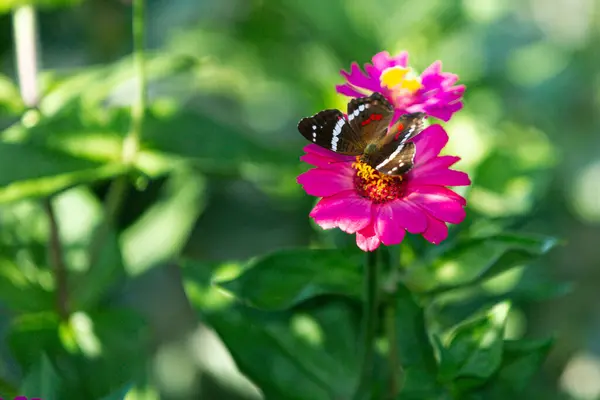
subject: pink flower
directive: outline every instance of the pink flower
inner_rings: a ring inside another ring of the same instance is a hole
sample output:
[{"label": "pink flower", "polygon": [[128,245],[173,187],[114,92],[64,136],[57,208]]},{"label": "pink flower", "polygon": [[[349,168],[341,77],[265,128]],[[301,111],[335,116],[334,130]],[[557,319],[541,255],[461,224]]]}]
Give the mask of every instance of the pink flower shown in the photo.
[{"label": "pink flower", "polygon": [[407,231],[414,234],[422,234],[424,238],[437,245],[447,237],[448,231],[445,222],[457,224],[465,218],[466,200],[445,186],[469,186],[470,180],[466,173],[449,169],[460,157],[438,155],[449,139],[441,125],[432,125],[413,139],[416,149],[413,168],[402,177],[383,175],[356,157],[340,155],[313,144],[307,145],[301,160],[316,167],[300,175],[297,180],[308,194],[322,198],[309,215],[324,229],[339,228],[348,233],[356,233],[357,245],[364,251],[373,251],[382,243],[386,245],[400,244]]},{"label": "pink flower", "polygon": [[352,63],[349,73],[343,70],[341,72],[347,83],[335,86],[338,93],[352,97],[363,97],[373,92],[381,93],[395,106],[394,123],[400,115],[407,113],[422,112],[447,122],[452,115],[463,107],[462,98],[465,89],[464,85],[452,86],[459,80],[457,75],[441,71],[441,61],[437,61],[432,64],[419,76],[408,65],[408,52],[403,52],[395,57],[390,57],[389,52],[381,52],[372,57],[372,64],[366,64],[364,73],[357,63]]}]

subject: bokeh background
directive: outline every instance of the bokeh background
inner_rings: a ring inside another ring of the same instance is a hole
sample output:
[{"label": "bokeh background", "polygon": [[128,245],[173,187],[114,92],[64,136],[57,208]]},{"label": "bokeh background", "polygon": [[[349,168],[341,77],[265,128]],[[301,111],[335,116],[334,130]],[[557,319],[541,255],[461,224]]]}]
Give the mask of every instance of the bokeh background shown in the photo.
[{"label": "bokeh background", "polygon": [[[318,241],[331,244],[346,240],[333,234],[323,238],[306,216],[314,201],[295,183],[295,176],[306,168],[297,161],[305,141],[296,131],[297,120],[325,108],[345,107],[346,100],[334,92],[334,85],[343,81],[338,71],[356,61],[364,65],[376,52],[409,50],[411,65],[419,72],[438,59],[467,86],[463,108],[446,127],[451,139],[446,151],[463,157],[458,167],[472,174],[474,183],[468,194],[470,219],[487,221],[480,229],[511,229],[557,236],[563,244],[532,266],[540,295],[517,302],[511,316],[511,332],[515,337],[556,335],[557,340],[536,381],[534,399],[600,399],[600,39],[600,3],[596,0],[374,0],[147,0],[148,91],[153,112],[143,134],[149,143],[140,156],[141,175],[132,177],[119,223],[122,256],[130,278],[104,301],[130,305],[151,322],[146,327],[151,339],[149,376],[153,383],[147,395],[170,399],[203,398],[260,398],[258,393],[237,371],[216,335],[191,308],[183,291],[180,266],[167,262],[178,253],[224,271],[238,261],[284,247],[303,246]],[[127,108],[135,95],[131,57],[131,3],[114,0],[89,0],[39,9],[42,110],[54,119],[39,132],[50,132],[43,145],[86,162],[104,163],[119,156],[115,146],[127,125]],[[109,185],[106,181],[63,194],[57,206],[72,269],[82,264],[82,238],[88,237]],[[17,89],[11,13],[0,14],[0,122],[5,140],[20,133],[12,127],[23,109]],[[26,200],[4,207],[2,225],[4,241],[16,224],[27,231],[16,236],[33,244],[44,239],[34,202]],[[43,168],[42,178],[67,173],[78,166],[65,167],[34,157],[25,161]],[[4,376],[16,378],[20,373],[6,345],[2,347]],[[19,198],[18,191],[35,191],[39,182],[23,171],[23,184],[2,199]],[[510,285],[527,277],[519,269],[497,284]],[[200,287],[192,292],[207,305],[212,301],[210,290]],[[15,169],[20,154],[0,160],[1,169]],[[544,293],[545,281],[571,283]],[[1,173],[4,187],[15,177]],[[10,3],[0,0],[4,12]]]}]

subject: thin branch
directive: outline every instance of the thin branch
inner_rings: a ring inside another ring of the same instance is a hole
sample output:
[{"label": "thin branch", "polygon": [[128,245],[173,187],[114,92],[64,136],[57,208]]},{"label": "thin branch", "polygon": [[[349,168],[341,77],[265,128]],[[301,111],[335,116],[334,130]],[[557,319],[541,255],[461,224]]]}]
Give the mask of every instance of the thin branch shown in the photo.
[{"label": "thin branch", "polygon": [[[141,140],[147,100],[147,82],[145,65],[144,42],[145,10],[145,0],[134,0],[132,21],[133,31],[133,59],[136,83],[136,98],[132,105],[130,130],[123,141],[121,158],[124,165],[131,168],[135,163]],[[113,181],[108,191],[105,202],[105,218],[103,222],[98,228],[89,249],[89,264],[92,269],[97,261],[107,236],[117,219],[123,205],[128,186],[128,178],[125,174]]]},{"label": "thin branch", "polygon": [[67,271],[63,255],[63,251],[60,239],[60,232],[53,206],[50,198],[44,198],[43,203],[44,209],[48,217],[49,223],[50,240],[49,247],[49,257],[54,270],[55,285],[57,293],[56,302],[56,306],[59,316],[63,319],[67,319],[69,315]]}]

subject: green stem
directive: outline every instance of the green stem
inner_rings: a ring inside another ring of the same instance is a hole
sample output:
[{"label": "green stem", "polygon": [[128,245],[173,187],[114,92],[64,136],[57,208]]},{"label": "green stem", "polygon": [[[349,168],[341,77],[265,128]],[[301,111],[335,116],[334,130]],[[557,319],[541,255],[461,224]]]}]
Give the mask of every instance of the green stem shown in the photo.
[{"label": "green stem", "polygon": [[389,256],[389,251],[384,260],[384,267],[388,274],[388,278],[385,287],[386,294],[385,317],[385,328],[388,345],[388,351],[387,355],[389,375],[388,388],[388,399],[396,399],[401,392],[404,381],[403,370],[400,359],[400,350],[398,346],[398,341],[396,327],[397,308],[396,299],[398,273],[398,269],[391,265],[391,260]]},{"label": "green stem", "polygon": [[56,304],[58,315],[64,320],[68,320],[69,314],[67,272],[66,265],[64,260],[62,247],[60,239],[60,233],[51,198],[47,198],[43,200],[44,208],[49,220],[50,238],[49,249],[49,253],[54,269],[54,277],[56,289]]},{"label": "green stem", "polygon": [[[136,98],[132,105],[131,116],[131,125],[122,145],[122,163],[130,168],[135,164],[137,154],[140,147],[147,100],[147,82],[145,65],[144,42],[145,10],[145,0],[133,0],[132,30],[133,34],[133,61],[136,80]],[[89,263],[91,268],[96,264],[107,236],[115,222],[121,209],[128,186],[128,177],[124,175],[113,181],[108,191],[105,202],[105,218],[103,223],[98,229],[89,251]]]},{"label": "green stem", "polygon": [[365,266],[364,293],[364,304],[362,332],[362,360],[360,381],[355,398],[360,399],[364,398],[366,392],[371,384],[373,371],[374,347],[377,325],[378,301],[379,273],[378,268],[377,251],[372,252],[367,252]]}]

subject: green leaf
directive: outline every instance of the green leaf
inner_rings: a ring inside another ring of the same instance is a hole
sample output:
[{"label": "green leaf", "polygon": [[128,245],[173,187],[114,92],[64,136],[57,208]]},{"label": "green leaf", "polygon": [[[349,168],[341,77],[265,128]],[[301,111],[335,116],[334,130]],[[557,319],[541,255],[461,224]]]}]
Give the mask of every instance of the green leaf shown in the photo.
[{"label": "green leaf", "polygon": [[58,399],[59,376],[46,355],[43,353],[40,359],[31,369],[21,385],[20,394],[30,398],[36,397],[46,400],[53,400]]},{"label": "green leaf", "polygon": [[[239,369],[261,389],[266,398],[297,400],[313,400],[337,398],[350,398],[356,387],[358,374],[358,353],[356,347],[358,328],[355,323],[356,317],[347,306],[338,304],[330,306],[320,306],[310,310],[299,311],[295,313],[266,313],[240,306],[225,309],[205,316],[218,333],[231,353]],[[302,388],[297,391],[290,388]]]},{"label": "green leaf", "polygon": [[535,259],[548,252],[558,244],[557,240],[553,238],[513,234],[500,234],[494,236],[469,240],[458,244],[441,255],[432,254],[430,258],[418,261],[410,268],[408,282],[410,286],[426,292],[427,295],[434,296],[450,291],[475,285],[498,275],[518,265],[522,265]]},{"label": "green leaf", "polygon": [[26,198],[46,196],[68,187],[87,182],[110,178],[124,172],[124,167],[118,164],[109,165],[82,159],[53,151],[48,149],[36,147],[27,144],[13,143],[0,143],[0,203],[11,202]]},{"label": "green leaf", "polygon": [[71,6],[77,5],[83,1],[81,0],[0,0],[0,14],[10,12],[12,9],[22,5],[32,4],[37,7],[48,8]]},{"label": "green leaf", "polygon": [[62,347],[58,335],[59,320],[55,313],[48,312],[25,314],[13,320],[7,334],[7,339],[13,355],[24,370],[27,371],[39,362],[40,355],[45,354],[51,358]]},{"label": "green leaf", "polygon": [[502,360],[504,327],[510,306],[506,303],[500,303],[494,307],[481,317],[458,326],[452,334],[448,345],[442,349],[440,371],[440,379],[445,382],[453,382],[460,391],[475,386],[480,385],[490,378],[499,368]]},{"label": "green leaf", "polygon": [[178,256],[186,243],[199,215],[203,210],[204,202],[205,180],[203,176],[191,169],[178,169],[171,175],[161,196],[140,218],[121,235],[121,242],[125,264],[129,274],[139,274],[160,263],[168,261]]},{"label": "green leaf", "polygon": [[133,384],[128,384],[123,387],[123,388],[118,390],[111,394],[102,398],[102,400],[125,400],[126,397],[128,393],[129,393],[133,386]]},{"label": "green leaf", "polygon": [[14,115],[18,115],[22,113],[25,108],[20,95],[19,90],[16,84],[6,76],[0,73],[0,115],[6,113]]},{"label": "green leaf", "polygon": [[155,113],[148,113],[145,123],[144,140],[144,149],[148,152],[157,152],[193,160],[205,169],[228,172],[239,169],[240,164],[261,162],[265,163],[294,165],[298,162],[296,156],[286,154],[253,140],[254,135],[246,129],[242,130],[232,125],[225,124],[203,115],[191,112],[180,112],[166,116],[162,116]]},{"label": "green leaf", "polygon": [[523,390],[534,375],[540,368],[553,344],[554,339],[544,339],[540,340],[507,340],[504,344],[504,354],[502,364],[497,379],[503,382],[514,390],[519,391]]},{"label": "green leaf", "polygon": [[360,297],[362,277],[360,271],[362,257],[353,255],[349,256],[337,250],[324,250],[294,249],[278,251],[261,258],[252,263],[240,277],[230,281],[218,284],[232,293],[238,298],[255,307],[267,310],[279,310],[288,308],[313,297],[326,294],[335,294]]},{"label": "green leaf", "polygon": [[36,282],[30,281],[24,274],[22,269],[9,259],[0,259],[0,301],[10,309],[19,312],[28,312],[47,311],[53,309],[53,297],[52,293],[46,290]]},{"label": "green leaf", "polygon": [[436,381],[437,367],[432,347],[427,334],[424,316],[424,310],[417,303],[410,292],[403,285],[399,285],[396,292],[395,319],[397,343],[399,351],[398,356],[403,368],[405,381],[402,392],[401,398],[414,399],[430,398],[437,393],[438,385]]}]

